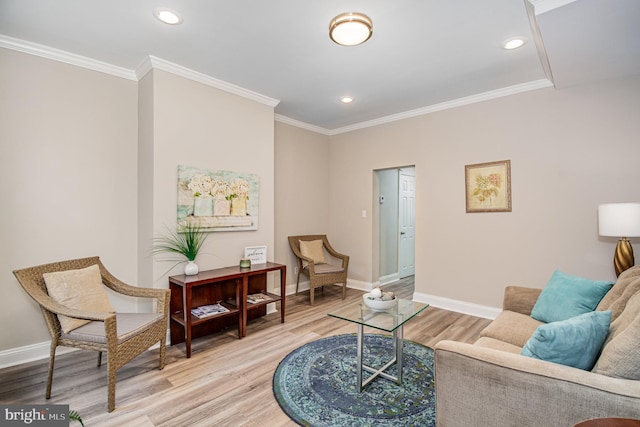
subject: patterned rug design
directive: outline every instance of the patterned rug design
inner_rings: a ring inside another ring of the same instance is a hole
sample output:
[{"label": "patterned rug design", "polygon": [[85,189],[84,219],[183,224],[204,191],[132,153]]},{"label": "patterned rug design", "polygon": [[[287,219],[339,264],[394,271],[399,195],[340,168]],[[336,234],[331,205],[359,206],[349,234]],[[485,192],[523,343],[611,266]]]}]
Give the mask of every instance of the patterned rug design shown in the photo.
[{"label": "patterned rug design", "polygon": [[[361,394],[356,389],[356,334],[349,334],[324,338],[307,344],[293,351],[282,360],[275,372],[273,380],[273,391],[277,401],[286,414],[300,425],[317,427],[326,426],[417,426],[426,427],[435,425],[435,394],[433,364],[433,350],[417,343],[404,340],[403,384],[399,386],[389,380],[379,377],[369,384]],[[378,369],[393,358],[392,337],[375,334],[364,334],[364,364]],[[390,373],[395,376],[395,364]],[[369,377],[365,371],[363,378]]]}]

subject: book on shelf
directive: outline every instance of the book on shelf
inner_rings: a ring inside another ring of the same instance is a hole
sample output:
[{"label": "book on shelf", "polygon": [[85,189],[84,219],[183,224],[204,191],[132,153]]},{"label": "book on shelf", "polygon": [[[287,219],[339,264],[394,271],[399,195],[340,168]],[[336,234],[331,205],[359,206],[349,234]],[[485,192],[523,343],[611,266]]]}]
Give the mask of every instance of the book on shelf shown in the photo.
[{"label": "book on shelf", "polygon": [[217,315],[223,313],[230,311],[227,308],[218,303],[218,304],[207,305],[201,306],[191,309],[191,314],[196,317],[200,319]]},{"label": "book on shelf", "polygon": [[247,296],[247,302],[248,302],[252,304],[269,301],[273,300],[267,294],[263,293],[257,293],[255,294],[251,294]]}]

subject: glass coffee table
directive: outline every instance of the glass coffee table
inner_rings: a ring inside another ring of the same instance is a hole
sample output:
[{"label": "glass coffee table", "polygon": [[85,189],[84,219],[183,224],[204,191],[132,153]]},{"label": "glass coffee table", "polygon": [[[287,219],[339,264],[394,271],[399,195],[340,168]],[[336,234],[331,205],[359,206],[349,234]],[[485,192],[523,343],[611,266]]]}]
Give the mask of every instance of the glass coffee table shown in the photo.
[{"label": "glass coffee table", "polygon": [[[385,310],[374,310],[366,306],[362,300],[339,309],[333,312],[328,313],[329,316],[356,323],[358,327],[357,340],[357,384],[359,393],[372,381],[379,376],[395,382],[400,386],[402,382],[403,352],[403,325],[427,308],[429,304],[425,304],[403,299],[398,299],[397,304],[392,308]],[[378,369],[363,364],[364,326],[392,333],[394,358]],[[396,363],[396,376],[384,372]],[[363,370],[373,374],[363,381]]]}]

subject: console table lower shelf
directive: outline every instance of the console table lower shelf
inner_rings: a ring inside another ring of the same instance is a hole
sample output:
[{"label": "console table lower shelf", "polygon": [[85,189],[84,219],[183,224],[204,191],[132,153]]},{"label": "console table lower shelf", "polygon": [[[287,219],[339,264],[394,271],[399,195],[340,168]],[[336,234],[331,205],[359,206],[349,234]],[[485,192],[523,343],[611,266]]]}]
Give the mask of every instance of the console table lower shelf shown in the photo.
[{"label": "console table lower shelf", "polygon": [[[265,315],[267,304],[280,301],[281,323],[285,320],[286,265],[274,263],[265,263],[242,268],[236,266],[200,272],[194,276],[179,275],[169,277],[169,286],[171,291],[170,312],[170,330],[171,346],[185,341],[187,358],[191,357],[191,343],[192,339],[220,331],[226,328],[237,326],[239,339],[246,336],[246,321]],[[229,310],[206,317],[200,318],[192,314],[192,309],[217,303]],[[267,272],[280,271],[280,295],[267,291]],[[247,302],[248,296],[259,293],[265,296],[264,300],[252,303]]]}]

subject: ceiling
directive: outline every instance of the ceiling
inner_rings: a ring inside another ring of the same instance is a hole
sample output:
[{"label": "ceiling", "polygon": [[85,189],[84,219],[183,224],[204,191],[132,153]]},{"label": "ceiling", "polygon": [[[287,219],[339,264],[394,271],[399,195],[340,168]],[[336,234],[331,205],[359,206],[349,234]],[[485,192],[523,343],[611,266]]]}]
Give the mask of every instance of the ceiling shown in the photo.
[{"label": "ceiling", "polygon": [[[408,115],[555,84],[558,89],[591,81],[640,73],[640,0],[332,0],[312,1],[290,0],[140,0],[0,0],[0,46],[15,48],[23,42],[40,45],[37,50],[55,49],[134,71],[151,56],[272,99],[277,117],[332,134]],[[373,37],[363,45],[348,47],[336,45],[328,37],[328,24],[333,17],[348,10],[366,13],[373,21]],[[171,27],[155,19],[152,11],[162,5],[180,12],[184,22]],[[522,35],[529,40],[522,48],[510,51],[501,48],[503,40]],[[347,105],[338,102],[342,95],[352,95],[354,102]],[[535,16],[533,31],[529,15]]]}]

